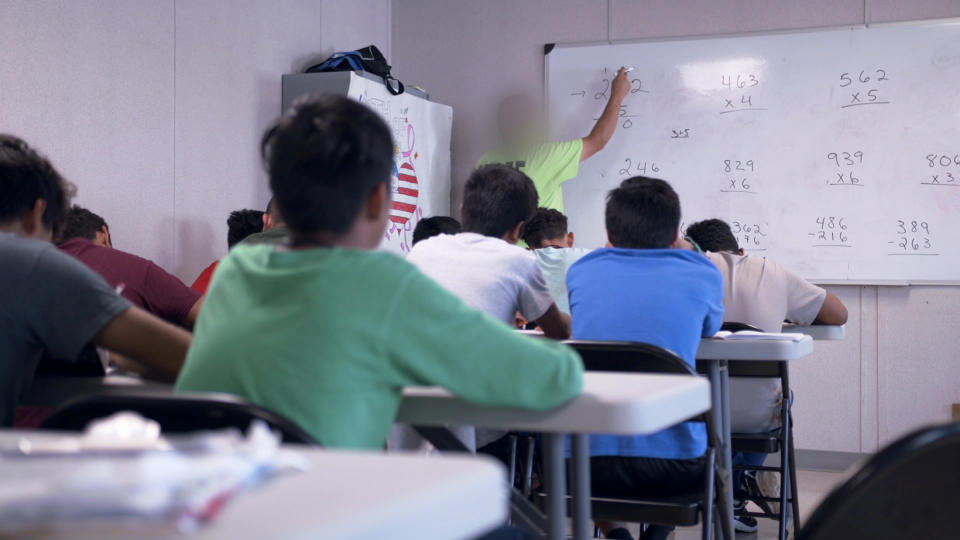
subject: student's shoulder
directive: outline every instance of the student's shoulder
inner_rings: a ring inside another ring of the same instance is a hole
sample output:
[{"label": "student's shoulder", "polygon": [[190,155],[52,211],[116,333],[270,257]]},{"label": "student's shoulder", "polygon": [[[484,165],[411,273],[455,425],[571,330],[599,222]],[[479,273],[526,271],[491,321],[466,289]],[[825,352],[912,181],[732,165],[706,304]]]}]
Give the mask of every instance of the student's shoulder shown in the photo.
[{"label": "student's shoulder", "polygon": [[50,282],[55,280],[59,282],[68,283],[72,286],[81,286],[108,287],[102,278],[79,260],[59,250],[51,243],[38,240],[21,238],[9,245],[9,249],[5,245],[3,257],[8,264],[12,263],[18,266],[22,277],[25,281]]}]

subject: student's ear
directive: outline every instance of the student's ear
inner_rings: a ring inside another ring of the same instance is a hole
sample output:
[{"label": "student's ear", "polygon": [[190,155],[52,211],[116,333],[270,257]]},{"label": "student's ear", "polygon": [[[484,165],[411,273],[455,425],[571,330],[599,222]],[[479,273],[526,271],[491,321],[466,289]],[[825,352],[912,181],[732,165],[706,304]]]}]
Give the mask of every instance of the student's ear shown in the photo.
[{"label": "student's ear", "polygon": [[503,236],[503,240],[504,240],[511,244],[517,244],[520,239],[520,232],[525,222],[521,221],[513,228],[509,231]]},{"label": "student's ear", "polygon": [[94,244],[104,247],[112,247],[109,232],[105,224],[100,230],[96,231],[93,241]]},{"label": "student's ear", "polygon": [[743,248],[739,248],[738,250],[738,254],[742,256],[746,255],[745,254],[745,250]]},{"label": "student's ear", "polygon": [[273,226],[273,221],[269,213],[264,213],[262,216],[263,230],[265,231],[271,229]]},{"label": "student's ear", "polygon": [[574,247],[574,242],[575,238],[573,232],[569,232],[567,236],[567,241],[566,243],[568,248],[570,248]]},{"label": "student's ear", "polygon": [[47,230],[43,225],[43,215],[46,209],[46,201],[41,198],[37,198],[33,207],[21,217],[21,227],[25,235],[29,237],[40,238],[48,240],[52,239],[52,231]]}]

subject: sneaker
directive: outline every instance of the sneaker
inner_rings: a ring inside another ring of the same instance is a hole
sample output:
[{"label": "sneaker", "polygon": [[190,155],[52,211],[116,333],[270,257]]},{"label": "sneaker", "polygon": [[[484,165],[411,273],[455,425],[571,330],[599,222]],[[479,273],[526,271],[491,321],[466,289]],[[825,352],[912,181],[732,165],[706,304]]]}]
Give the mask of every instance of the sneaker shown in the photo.
[{"label": "sneaker", "polygon": [[743,476],[742,484],[747,494],[746,498],[752,501],[759,506],[762,511],[772,514],[779,514],[780,506],[778,502],[763,501],[760,497],[765,497],[780,498],[780,483],[778,474],[770,471],[746,471]]},{"label": "sneaker", "polygon": [[756,519],[750,516],[743,515],[746,510],[746,500],[736,499],[734,501],[734,519],[733,524],[736,532],[749,533],[756,532],[758,528],[758,523]]},{"label": "sneaker", "polygon": [[733,525],[736,532],[747,533],[755,533],[758,529],[758,520],[750,516],[740,515],[734,517]]}]

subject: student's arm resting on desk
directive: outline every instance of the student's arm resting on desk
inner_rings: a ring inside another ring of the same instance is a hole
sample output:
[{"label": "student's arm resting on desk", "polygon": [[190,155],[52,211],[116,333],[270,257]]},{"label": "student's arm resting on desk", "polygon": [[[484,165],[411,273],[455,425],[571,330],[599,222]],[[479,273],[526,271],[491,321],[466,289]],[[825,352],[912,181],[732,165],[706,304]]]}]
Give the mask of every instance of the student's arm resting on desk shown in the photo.
[{"label": "student's arm resting on desk", "polygon": [[554,302],[544,314],[535,320],[536,325],[541,329],[546,337],[560,340],[569,339],[571,335],[571,320],[570,316],[560,311]]},{"label": "student's arm resting on desk", "polygon": [[583,147],[580,160],[584,161],[603,149],[613,136],[619,121],[620,107],[630,88],[630,84],[625,68],[621,67],[611,83],[610,97],[604,110],[591,131],[583,140]]},{"label": "student's arm resting on desk", "polygon": [[811,283],[788,269],[782,269],[786,277],[787,297],[787,310],[786,319],[791,322],[802,325],[816,324],[825,325],[842,325],[846,323],[848,315],[846,307],[836,296]]},{"label": "student's arm resting on desk", "polygon": [[409,275],[398,285],[399,295],[387,314],[386,342],[398,377],[405,385],[434,385],[443,387],[464,400],[483,405],[518,407],[539,410],[549,409],[564,403],[581,393],[583,366],[577,353],[565,345],[549,340],[530,338],[481,312],[473,309],[418,272]]},{"label": "student's arm resting on desk", "polygon": [[555,302],[538,263],[535,258],[528,258],[526,269],[518,272],[520,276],[518,305],[520,313],[529,321],[534,321],[543,331],[546,336],[555,339],[568,339],[571,334],[571,323],[569,315],[561,312]]},{"label": "student's arm resting on desk", "polygon": [[827,292],[823,303],[813,323],[823,325],[842,325],[846,323],[848,318],[848,314],[847,309],[843,303],[836,296],[831,293]]},{"label": "student's arm resting on desk", "polygon": [[136,307],[131,307],[105,325],[95,336],[94,341],[97,345],[134,360],[134,366],[139,365],[144,368],[143,374],[174,381],[181,368],[192,340],[191,334]]}]

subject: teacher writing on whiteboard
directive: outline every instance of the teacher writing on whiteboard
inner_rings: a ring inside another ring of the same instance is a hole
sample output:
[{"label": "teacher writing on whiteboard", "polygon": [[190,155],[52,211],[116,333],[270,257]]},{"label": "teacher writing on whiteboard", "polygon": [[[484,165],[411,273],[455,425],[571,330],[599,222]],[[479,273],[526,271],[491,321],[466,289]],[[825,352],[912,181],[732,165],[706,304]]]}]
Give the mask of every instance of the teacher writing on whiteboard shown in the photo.
[{"label": "teacher writing on whiteboard", "polygon": [[538,191],[540,206],[563,211],[562,183],[577,176],[580,162],[589,158],[604,148],[612,137],[617,126],[620,106],[630,87],[626,68],[621,66],[611,84],[610,96],[603,112],[587,136],[573,140],[553,142],[545,142],[545,120],[537,101],[529,96],[521,95],[508,97],[500,103],[498,113],[501,142],[499,148],[484,155],[477,166],[493,163],[503,163],[519,169],[532,179]]}]

